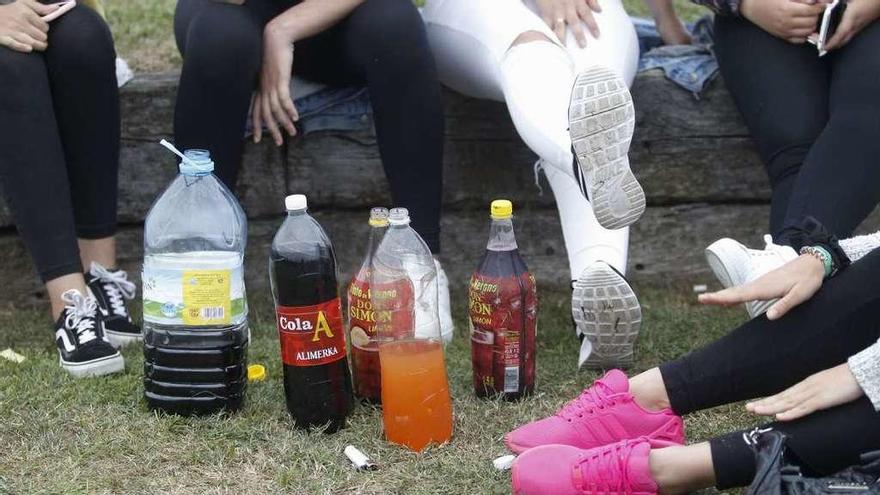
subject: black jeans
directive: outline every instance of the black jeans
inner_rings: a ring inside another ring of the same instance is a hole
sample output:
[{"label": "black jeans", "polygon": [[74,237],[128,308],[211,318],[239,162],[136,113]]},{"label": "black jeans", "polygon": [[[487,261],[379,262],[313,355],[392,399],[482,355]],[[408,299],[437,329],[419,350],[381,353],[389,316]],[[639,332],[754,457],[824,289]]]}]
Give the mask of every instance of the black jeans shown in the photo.
[{"label": "black jeans", "polygon": [[773,36],[743,18],[716,16],[715,51],[724,80],[743,116],[766,167],[772,186],[771,220],[770,231],[778,244],[789,243],[790,228],[807,215],[815,217],[839,238],[848,237],[880,201],[880,54],[880,22],[874,22],[842,48],[819,58],[813,44],[794,45]]},{"label": "black jeans", "polygon": [[43,53],[20,53],[0,46],[0,181],[19,230],[44,282],[65,275],[83,271],[76,238],[97,239],[113,236],[116,229],[120,120],[114,46],[110,31],[100,16],[84,6],[78,6],[52,23],[48,36],[48,49]]},{"label": "black jeans", "polygon": [[[708,346],[660,367],[673,410],[682,414],[748,399],[775,394],[815,373],[845,363],[847,358],[877,342],[880,332],[880,248],[872,252],[827,281],[813,297],[779,320],[771,321],[764,316],[755,318]],[[880,414],[864,399],[811,415],[800,420],[771,425],[789,436],[789,446],[815,473],[826,474],[857,463],[861,453],[880,449]],[[754,457],[742,438],[742,432],[736,432],[710,441],[718,488],[748,485],[754,475]]]},{"label": "black jeans", "polygon": [[[330,85],[364,85],[368,88],[373,109],[379,149],[394,204],[409,208],[413,226],[435,252],[439,250],[439,240],[442,185],[443,117],[440,87],[421,18],[410,0],[367,0],[331,29],[296,43],[294,73],[306,79]],[[242,7],[206,0],[179,0],[175,17],[175,35],[184,60],[175,114],[175,139],[180,148],[208,148],[214,157],[218,175],[231,189],[235,184],[242,157],[246,121],[252,94],[258,82],[261,65],[263,28],[267,22],[297,3],[293,0],[248,0]]]}]

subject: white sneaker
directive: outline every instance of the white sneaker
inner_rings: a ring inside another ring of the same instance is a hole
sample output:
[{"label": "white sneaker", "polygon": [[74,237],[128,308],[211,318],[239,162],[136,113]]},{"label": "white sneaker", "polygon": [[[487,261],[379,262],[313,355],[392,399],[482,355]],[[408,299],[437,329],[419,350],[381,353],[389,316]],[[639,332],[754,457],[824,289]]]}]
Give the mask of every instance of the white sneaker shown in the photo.
[{"label": "white sneaker", "polygon": [[[765,246],[763,250],[750,249],[739,242],[728,238],[722,238],[707,247],[705,251],[706,258],[711,269],[724,288],[739,286],[752,281],[798,257],[796,251],[789,246],[783,246],[774,244],[770,235],[764,235]],[[778,299],[764,301],[749,301],[745,305],[751,319],[766,312]]]},{"label": "white sneaker", "polygon": [[437,272],[438,288],[438,306],[441,332],[441,336],[444,343],[448,343],[452,340],[454,332],[454,327],[451,312],[451,308],[449,286],[448,278],[438,259],[434,259]]},{"label": "white sneaker", "polygon": [[578,362],[579,367],[585,364],[592,369],[626,368],[633,364],[633,348],[639,334],[642,319],[640,305],[634,291],[622,275],[606,262],[596,262],[585,269],[573,286],[572,301],[572,315],[575,321],[578,336],[583,336],[580,355]]},{"label": "white sneaker", "polygon": [[608,229],[620,229],[637,221],[645,210],[645,194],[630,168],[628,154],[634,132],[635,118],[633,103],[626,82],[611,70],[599,65],[587,69],[578,75],[573,87],[569,107],[569,130],[574,158],[573,173],[583,193],[591,203],[599,224]]}]

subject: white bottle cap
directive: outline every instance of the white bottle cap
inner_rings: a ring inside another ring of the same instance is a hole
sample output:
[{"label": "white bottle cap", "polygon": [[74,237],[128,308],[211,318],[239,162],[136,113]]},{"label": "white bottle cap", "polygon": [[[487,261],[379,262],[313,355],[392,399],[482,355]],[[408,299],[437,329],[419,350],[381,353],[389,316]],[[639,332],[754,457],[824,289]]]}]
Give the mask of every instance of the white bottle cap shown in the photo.
[{"label": "white bottle cap", "polygon": [[288,211],[294,211],[305,210],[307,207],[307,199],[305,195],[301,194],[295,194],[285,197],[285,206]]},{"label": "white bottle cap", "polygon": [[390,210],[389,219],[389,223],[392,225],[408,225],[410,222],[409,213],[406,208],[398,207]]}]

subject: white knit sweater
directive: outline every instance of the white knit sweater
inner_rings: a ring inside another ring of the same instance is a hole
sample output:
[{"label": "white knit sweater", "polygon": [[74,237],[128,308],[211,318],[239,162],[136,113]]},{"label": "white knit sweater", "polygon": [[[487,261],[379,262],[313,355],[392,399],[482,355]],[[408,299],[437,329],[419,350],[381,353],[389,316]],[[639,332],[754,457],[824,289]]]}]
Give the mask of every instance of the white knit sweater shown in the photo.
[{"label": "white knit sweater", "polygon": [[[876,411],[880,411],[880,340],[878,342],[859,353],[849,358],[848,363],[851,370],[866,395],[871,401]],[[856,262],[867,254],[880,246],[880,231],[872,234],[858,236],[840,241],[841,246],[852,262]]]},{"label": "white knit sweater", "polygon": [[860,386],[866,395],[871,401],[876,411],[880,411],[880,340],[878,342],[857,354],[849,358],[848,363],[851,370]]}]

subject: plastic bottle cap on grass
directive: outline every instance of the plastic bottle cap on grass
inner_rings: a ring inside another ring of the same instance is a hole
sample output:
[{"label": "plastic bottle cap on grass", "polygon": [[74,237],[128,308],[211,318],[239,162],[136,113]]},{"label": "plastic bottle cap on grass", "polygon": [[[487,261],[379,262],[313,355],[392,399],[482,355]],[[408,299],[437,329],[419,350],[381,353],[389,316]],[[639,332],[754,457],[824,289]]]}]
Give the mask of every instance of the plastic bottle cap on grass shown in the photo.
[{"label": "plastic bottle cap on grass", "polygon": [[248,365],[247,373],[248,375],[248,381],[252,382],[259,381],[263,381],[266,377],[266,370],[264,366],[258,364]]}]

